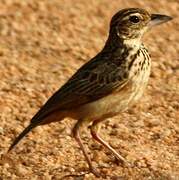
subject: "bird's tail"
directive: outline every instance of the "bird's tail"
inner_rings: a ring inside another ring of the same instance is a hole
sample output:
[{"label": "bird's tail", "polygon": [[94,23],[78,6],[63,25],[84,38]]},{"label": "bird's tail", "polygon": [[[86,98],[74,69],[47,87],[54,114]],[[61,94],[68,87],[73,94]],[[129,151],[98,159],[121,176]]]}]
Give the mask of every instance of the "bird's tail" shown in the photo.
[{"label": "bird's tail", "polygon": [[34,128],[39,124],[35,123],[31,123],[19,134],[18,138],[17,136],[16,138],[9,148],[8,151],[9,152],[18,144],[21,139],[25,136]]}]

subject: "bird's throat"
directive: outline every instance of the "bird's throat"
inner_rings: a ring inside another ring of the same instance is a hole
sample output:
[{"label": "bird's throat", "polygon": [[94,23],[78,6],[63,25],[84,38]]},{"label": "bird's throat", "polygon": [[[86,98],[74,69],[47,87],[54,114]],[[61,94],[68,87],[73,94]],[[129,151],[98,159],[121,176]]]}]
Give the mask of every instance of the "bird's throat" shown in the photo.
[{"label": "bird's throat", "polygon": [[136,48],[136,50],[140,49],[141,43],[141,38],[135,38],[133,39],[127,39],[123,40],[123,45],[127,47],[127,48],[131,48],[135,50]]}]

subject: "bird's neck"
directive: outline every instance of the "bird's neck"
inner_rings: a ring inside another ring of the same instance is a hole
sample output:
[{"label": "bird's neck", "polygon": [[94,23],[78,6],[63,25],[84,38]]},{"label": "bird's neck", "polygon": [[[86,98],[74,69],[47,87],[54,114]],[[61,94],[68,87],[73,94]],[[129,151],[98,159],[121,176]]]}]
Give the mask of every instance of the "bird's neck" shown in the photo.
[{"label": "bird's neck", "polygon": [[123,40],[123,45],[129,48],[131,48],[135,50],[135,48],[137,52],[140,48],[141,46],[141,39],[139,38],[135,38],[133,39],[129,39]]},{"label": "bird's neck", "polygon": [[108,39],[107,40],[103,50],[106,51],[118,51],[119,49],[123,50],[121,49],[129,50],[133,50],[131,51],[138,53],[136,52],[140,49],[141,45],[141,38],[130,39],[126,39],[120,38],[116,35],[112,34],[114,35],[109,35]]}]

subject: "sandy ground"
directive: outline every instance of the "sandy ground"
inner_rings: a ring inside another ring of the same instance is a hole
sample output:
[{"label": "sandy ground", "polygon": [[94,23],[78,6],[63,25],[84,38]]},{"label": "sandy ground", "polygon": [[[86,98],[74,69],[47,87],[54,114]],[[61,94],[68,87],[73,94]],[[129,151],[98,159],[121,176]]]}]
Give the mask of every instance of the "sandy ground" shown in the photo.
[{"label": "sandy ground", "polygon": [[83,134],[84,143],[88,145],[90,154],[94,164],[105,175],[106,179],[123,180],[179,180],[179,60],[178,56],[179,52],[179,0],[173,0],[111,0],[67,0],[0,0],[0,110],[0,153],[1,157],[0,168],[0,179],[7,180],[25,180],[96,179],[92,173],[79,177],[64,177],[68,175],[77,174],[88,171],[87,165],[77,144],[71,136],[71,130],[75,121],[67,118],[63,122],[37,128],[24,139],[5,160],[2,160],[9,146],[21,130],[26,126],[33,115],[50,96],[72,75],[74,71],[96,54],[103,46],[107,37],[110,18],[117,10],[127,7],[140,7],[145,8],[151,12],[168,14],[176,18],[171,22],[154,29],[145,36],[144,41],[152,56],[152,71],[149,85],[142,100],[137,105],[126,112],[108,120],[102,125],[101,136],[105,139],[130,162],[135,166],[131,167],[124,167],[116,162],[111,154],[91,139],[89,132]]}]

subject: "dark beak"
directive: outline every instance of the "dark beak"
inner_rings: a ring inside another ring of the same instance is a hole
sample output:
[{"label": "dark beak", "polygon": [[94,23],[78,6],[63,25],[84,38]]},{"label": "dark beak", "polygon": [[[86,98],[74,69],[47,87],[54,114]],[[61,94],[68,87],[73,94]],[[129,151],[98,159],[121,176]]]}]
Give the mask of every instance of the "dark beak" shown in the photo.
[{"label": "dark beak", "polygon": [[149,23],[149,27],[153,27],[154,26],[167,22],[173,19],[172,17],[166,15],[156,14],[152,14],[151,17],[151,21]]}]

